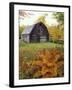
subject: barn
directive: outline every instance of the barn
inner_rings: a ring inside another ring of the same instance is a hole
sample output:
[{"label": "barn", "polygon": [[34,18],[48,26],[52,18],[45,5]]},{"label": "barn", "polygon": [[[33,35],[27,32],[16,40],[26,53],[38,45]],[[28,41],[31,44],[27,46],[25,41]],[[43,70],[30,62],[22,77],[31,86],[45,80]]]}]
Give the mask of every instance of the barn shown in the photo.
[{"label": "barn", "polygon": [[44,42],[49,41],[49,33],[47,27],[41,22],[39,22],[31,26],[27,26],[24,30],[21,35],[21,39],[24,41],[29,43],[30,42]]}]

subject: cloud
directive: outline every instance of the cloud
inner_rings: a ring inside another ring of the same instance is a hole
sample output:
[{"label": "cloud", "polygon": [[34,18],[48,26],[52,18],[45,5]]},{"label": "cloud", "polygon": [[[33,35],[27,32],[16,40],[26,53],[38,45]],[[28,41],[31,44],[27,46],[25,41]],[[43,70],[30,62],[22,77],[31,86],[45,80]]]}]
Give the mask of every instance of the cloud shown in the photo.
[{"label": "cloud", "polygon": [[20,26],[21,24],[24,25],[22,24],[26,25],[30,25],[34,24],[39,17],[45,14],[46,14],[46,21],[48,25],[57,25],[58,23],[56,19],[52,16],[53,12],[39,12],[35,11],[37,12],[33,11],[21,11],[19,14],[20,18],[21,17],[19,21],[20,21]]}]

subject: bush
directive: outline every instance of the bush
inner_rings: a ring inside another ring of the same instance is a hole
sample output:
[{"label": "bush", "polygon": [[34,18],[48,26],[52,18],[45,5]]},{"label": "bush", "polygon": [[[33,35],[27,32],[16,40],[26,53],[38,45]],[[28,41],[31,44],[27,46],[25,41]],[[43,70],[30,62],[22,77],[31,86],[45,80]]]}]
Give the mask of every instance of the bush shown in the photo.
[{"label": "bush", "polygon": [[60,44],[64,44],[64,41],[62,40],[48,40],[51,42]]},{"label": "bush", "polygon": [[63,51],[58,48],[53,48],[55,49],[44,49],[40,50],[37,52],[33,54],[33,53],[28,51],[27,54],[30,56],[26,56],[29,58],[25,59],[26,55],[26,53],[23,49],[19,52],[21,53],[20,56],[19,61],[20,59],[19,64],[19,79],[25,79],[40,78],[44,78],[59,77],[63,77],[64,75],[64,56]]}]

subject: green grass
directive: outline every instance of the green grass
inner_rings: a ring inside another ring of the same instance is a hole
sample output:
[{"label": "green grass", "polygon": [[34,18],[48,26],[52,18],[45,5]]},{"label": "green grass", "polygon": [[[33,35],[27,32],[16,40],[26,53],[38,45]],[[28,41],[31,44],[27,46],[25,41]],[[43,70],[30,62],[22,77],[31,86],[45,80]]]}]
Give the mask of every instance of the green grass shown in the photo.
[{"label": "green grass", "polygon": [[25,58],[23,59],[28,61],[29,60],[35,60],[35,59],[37,56],[36,55],[38,51],[43,50],[50,50],[55,48],[56,50],[58,48],[59,49],[63,51],[64,51],[64,49],[63,44],[59,44],[50,42],[38,43],[26,43],[22,41],[21,41],[19,45],[19,48],[20,56],[24,55],[23,56],[22,58]]},{"label": "green grass", "polygon": [[50,42],[38,43],[26,43],[22,41],[21,40],[19,47],[20,45],[20,49],[21,47],[24,48],[26,50],[31,50],[36,51],[41,49],[45,49],[58,48],[63,48],[64,45],[63,44],[59,44]]}]

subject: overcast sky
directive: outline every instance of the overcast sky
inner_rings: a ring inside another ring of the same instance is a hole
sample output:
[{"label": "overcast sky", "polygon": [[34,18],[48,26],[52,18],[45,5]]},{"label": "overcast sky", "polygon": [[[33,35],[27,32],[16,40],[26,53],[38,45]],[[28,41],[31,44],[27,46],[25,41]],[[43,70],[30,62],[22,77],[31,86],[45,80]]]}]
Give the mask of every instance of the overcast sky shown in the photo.
[{"label": "overcast sky", "polygon": [[32,25],[36,22],[39,17],[39,16],[43,16],[45,14],[49,14],[45,17],[47,18],[45,19],[47,24],[50,26],[53,25],[57,25],[58,23],[56,19],[54,18],[52,14],[54,13],[52,12],[44,12],[30,11],[22,11],[19,15],[19,24],[22,25]]}]

